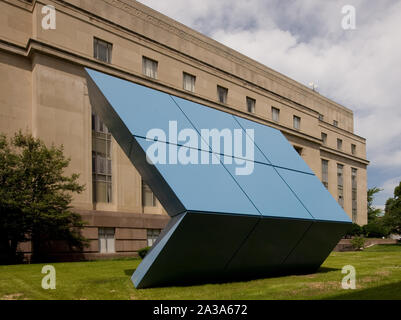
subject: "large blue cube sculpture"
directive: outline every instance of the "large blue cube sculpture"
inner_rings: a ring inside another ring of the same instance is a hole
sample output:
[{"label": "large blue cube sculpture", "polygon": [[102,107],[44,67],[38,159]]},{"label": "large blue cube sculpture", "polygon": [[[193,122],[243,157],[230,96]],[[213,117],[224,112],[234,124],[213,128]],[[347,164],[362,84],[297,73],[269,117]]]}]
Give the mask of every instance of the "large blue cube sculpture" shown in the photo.
[{"label": "large blue cube sculpture", "polygon": [[[318,269],[350,225],[350,219],[279,130],[261,124],[108,75],[87,69],[87,85],[92,106],[171,217],[169,223],[133,275],[132,280],[136,288],[244,279],[280,274],[313,272]],[[252,158],[223,150],[216,152],[210,141],[203,139],[201,133],[202,129],[239,130],[243,139],[251,139],[254,145],[254,153]],[[155,144],[162,149],[187,153],[195,151],[199,157],[208,158],[211,164],[148,163],[146,150]],[[192,129],[201,143],[185,142],[158,137],[157,141],[146,139],[149,130],[157,128],[169,133],[170,122],[174,122],[176,131]],[[252,165],[253,173],[246,175],[236,175],[237,164]],[[248,134],[247,129],[253,129],[253,137]]]}]

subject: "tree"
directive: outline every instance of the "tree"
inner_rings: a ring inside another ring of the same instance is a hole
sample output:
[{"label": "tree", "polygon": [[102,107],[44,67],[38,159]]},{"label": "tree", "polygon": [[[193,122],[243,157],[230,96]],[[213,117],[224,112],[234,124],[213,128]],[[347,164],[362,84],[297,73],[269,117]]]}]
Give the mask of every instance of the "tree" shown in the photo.
[{"label": "tree", "polygon": [[356,237],[354,236],[359,236],[363,235],[363,228],[357,224],[356,223],[352,223],[348,229],[345,235],[345,238]]},{"label": "tree", "polygon": [[79,175],[75,174],[64,176],[64,169],[69,166],[70,159],[66,159],[63,153],[63,146],[58,147],[52,146],[48,148],[42,141],[28,134],[24,135],[20,131],[12,138],[8,140],[5,135],[0,135],[0,248],[6,253],[2,260],[7,263],[14,263],[18,261],[17,245],[24,241],[31,240],[32,244],[33,259],[37,261],[45,259],[49,248],[54,240],[60,240],[65,241],[71,249],[82,249],[87,243],[86,239],[81,236],[81,230],[84,225],[80,215],[71,211],[71,202],[73,193],[81,193],[85,187],[77,182]]},{"label": "tree", "polygon": [[373,188],[368,189],[367,194],[368,205],[367,203],[368,211],[368,223],[362,227],[362,233],[367,237],[376,237],[380,238],[383,237],[387,237],[389,233],[389,230],[384,223],[382,216],[381,217],[382,210],[378,209],[373,206],[374,196],[379,192],[383,190],[374,186]]},{"label": "tree", "polygon": [[376,208],[373,206],[373,202],[375,194],[376,194],[383,190],[382,189],[375,187],[368,189],[367,194],[368,206],[367,204],[368,210],[368,223],[375,220],[380,215],[382,211],[381,210]]},{"label": "tree", "polygon": [[395,187],[394,192],[394,196],[393,198],[389,198],[386,202],[385,209],[385,214],[384,219],[385,223],[389,228],[391,233],[400,234],[401,234],[401,181],[399,185]]},{"label": "tree", "polygon": [[21,193],[18,186],[17,178],[21,173],[17,174],[18,162],[18,156],[12,152],[5,135],[0,135],[0,249],[2,253],[0,257],[0,261],[11,263],[17,262],[17,249],[18,243],[27,240],[26,231],[25,227],[27,223],[27,218],[23,213],[20,207],[20,203]]}]

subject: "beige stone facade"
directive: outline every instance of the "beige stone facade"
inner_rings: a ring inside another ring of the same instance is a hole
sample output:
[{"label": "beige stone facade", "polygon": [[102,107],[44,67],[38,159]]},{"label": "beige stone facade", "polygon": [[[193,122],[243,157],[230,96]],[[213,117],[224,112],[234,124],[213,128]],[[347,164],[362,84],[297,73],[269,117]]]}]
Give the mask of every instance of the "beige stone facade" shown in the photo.
[{"label": "beige stone facade", "polygon": [[[334,198],[338,198],[337,164],[343,165],[343,187],[344,209],[355,222],[364,225],[367,221],[366,140],[354,134],[352,111],[326,98],[303,85],[143,5],[132,0],[48,0],[44,1],[0,0],[0,131],[9,135],[20,129],[42,139],[48,144],[65,145],[65,154],[72,159],[68,171],[80,173],[80,182],[86,185],[86,191],[75,197],[73,205],[91,223],[85,232],[93,241],[86,253],[99,256],[98,228],[114,228],[115,243],[112,252],[119,254],[131,254],[147,244],[148,230],[161,229],[169,219],[158,201],[150,206],[144,206],[141,178],[116,141],[112,139],[110,155],[111,161],[111,203],[93,201],[92,164],[92,113],[87,91],[84,67],[89,67],[140,84],[180,96],[211,107],[252,119],[280,130],[299,151],[305,160],[318,177],[322,179],[322,159],[328,160],[328,188]],[[111,43],[111,58],[108,63],[94,58],[94,38]],[[46,15],[41,9],[46,5],[53,5],[56,11],[56,29],[43,29],[42,22]],[[157,61],[157,78],[146,77],[143,73],[143,56]],[[183,72],[196,76],[194,93],[183,89]],[[218,102],[217,85],[229,89],[226,103]],[[351,168],[357,169],[355,198],[353,211]],[[246,97],[256,99],[254,114],[247,111]],[[272,119],[272,107],[280,110],[278,122]],[[300,129],[295,129],[293,125],[294,116],[301,118]],[[342,140],[342,149],[338,149],[338,139]],[[322,139],[322,132],[327,135],[326,143]]]}]

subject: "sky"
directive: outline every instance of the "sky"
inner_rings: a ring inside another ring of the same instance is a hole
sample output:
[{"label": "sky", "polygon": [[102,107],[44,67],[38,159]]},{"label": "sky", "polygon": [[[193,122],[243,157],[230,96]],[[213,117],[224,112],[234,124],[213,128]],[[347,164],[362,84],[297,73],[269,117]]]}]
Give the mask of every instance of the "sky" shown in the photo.
[{"label": "sky", "polygon": [[[367,156],[370,161],[368,168],[368,186],[384,189],[376,196],[375,205],[382,208],[389,197],[393,196],[393,189],[401,180],[401,1],[395,0],[324,1],[320,0],[201,0],[139,0],[144,4],[200,32],[305,85],[313,82],[317,84],[319,93],[353,110],[354,114],[355,133],[367,139]],[[355,29],[344,30],[341,23],[348,12],[342,13],[342,7],[349,4],[355,8]]]}]

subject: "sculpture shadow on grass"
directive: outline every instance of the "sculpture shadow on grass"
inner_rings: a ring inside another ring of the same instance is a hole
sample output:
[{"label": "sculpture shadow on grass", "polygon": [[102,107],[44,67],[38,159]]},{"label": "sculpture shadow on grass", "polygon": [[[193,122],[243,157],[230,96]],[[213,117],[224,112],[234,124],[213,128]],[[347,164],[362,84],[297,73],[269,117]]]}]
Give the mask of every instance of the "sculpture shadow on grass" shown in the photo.
[{"label": "sculpture shadow on grass", "polygon": [[[316,272],[308,273],[304,273],[300,272],[296,274],[291,275],[294,276],[298,276],[314,274],[314,275],[323,274],[331,272],[337,272],[342,270],[338,268],[322,267]],[[231,280],[231,283],[237,283],[247,281],[259,280],[263,280],[263,278],[261,278],[256,276],[254,277],[245,277],[234,279]],[[190,285],[186,284],[182,284],[180,285],[174,284],[175,287],[187,287],[199,285],[203,285],[206,284],[202,281],[197,281],[199,282],[193,281]],[[271,273],[268,277],[264,278],[264,279],[271,278],[277,278],[281,277],[292,276],[283,272],[281,273]],[[209,282],[208,284],[218,284],[227,283],[227,279],[222,279],[219,281],[217,280]],[[124,270],[125,275],[130,276],[134,273],[136,269],[128,269]]]},{"label": "sculpture shadow on grass", "polygon": [[125,275],[132,276],[133,273],[135,272],[136,268],[134,269],[128,269],[124,270]]}]

